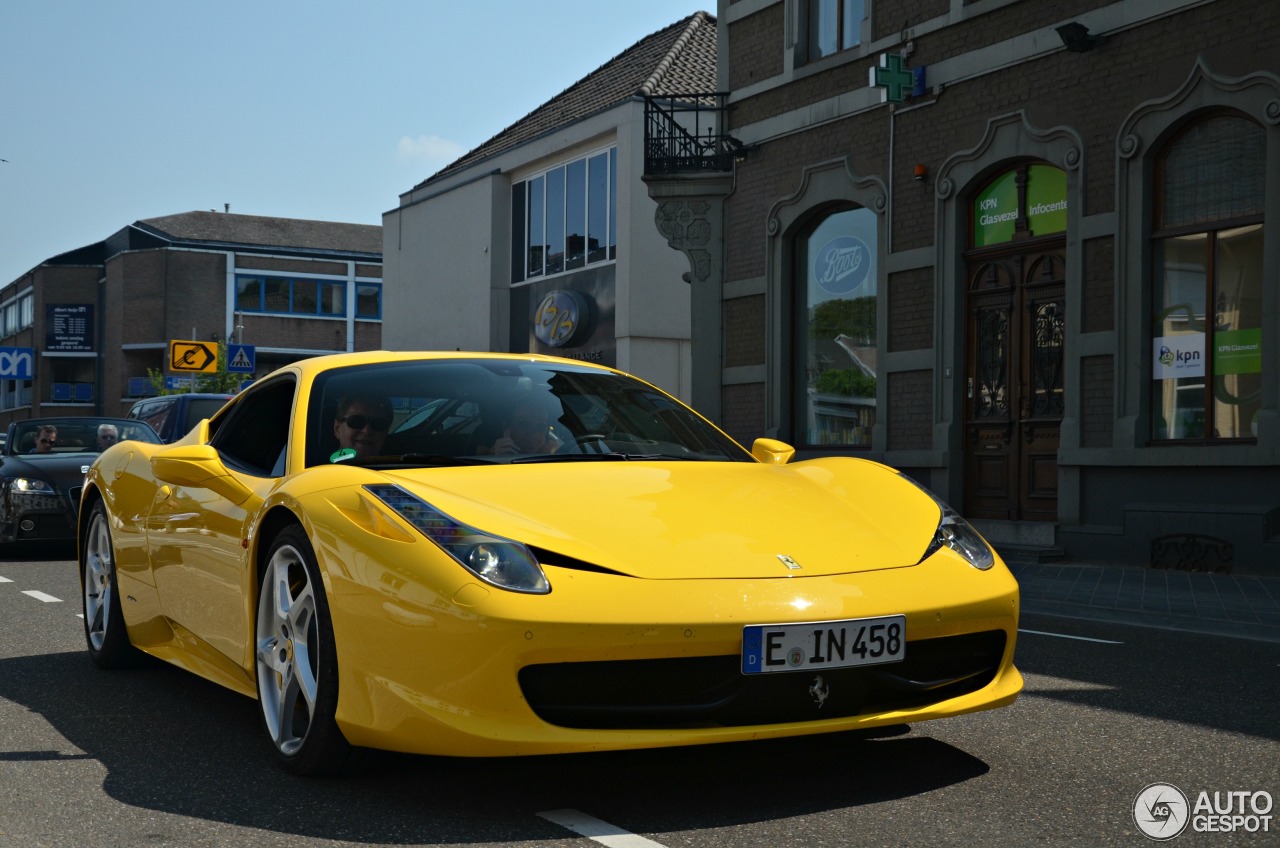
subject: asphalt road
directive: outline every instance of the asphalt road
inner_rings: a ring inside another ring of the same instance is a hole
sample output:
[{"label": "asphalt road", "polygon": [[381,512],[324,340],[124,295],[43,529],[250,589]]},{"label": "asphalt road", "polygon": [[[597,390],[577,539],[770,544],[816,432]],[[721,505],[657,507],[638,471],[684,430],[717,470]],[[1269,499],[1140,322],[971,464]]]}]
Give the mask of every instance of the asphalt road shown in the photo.
[{"label": "asphalt road", "polygon": [[[130,672],[99,672],[85,657],[75,564],[67,559],[0,559],[0,848],[175,846],[524,846],[589,848],[907,845],[917,846],[1144,845],[1132,815],[1136,796],[1149,784],[1165,781],[1183,790],[1194,804],[1199,792],[1263,792],[1280,799],[1280,645],[1049,617],[1025,617],[1017,655],[1028,686],[1014,707],[900,729],[879,738],[849,735],[657,751],[499,760],[463,760],[371,754],[346,778],[320,781],[293,778],[275,769],[259,736],[254,702],[157,662]],[[1279,804],[1266,832],[1196,833],[1190,827],[1171,845],[1280,845]]]}]

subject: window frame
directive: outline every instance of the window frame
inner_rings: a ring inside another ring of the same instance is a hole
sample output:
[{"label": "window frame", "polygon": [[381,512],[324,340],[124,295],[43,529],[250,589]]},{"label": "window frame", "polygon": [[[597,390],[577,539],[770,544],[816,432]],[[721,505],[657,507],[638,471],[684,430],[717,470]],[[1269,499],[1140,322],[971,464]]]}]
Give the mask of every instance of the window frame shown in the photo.
[{"label": "window frame", "polygon": [[[247,314],[345,320],[349,315],[348,294],[354,285],[354,320],[381,321],[383,309],[382,301],[383,283],[376,279],[328,277],[317,275],[296,275],[250,272],[235,274],[235,311]],[[286,295],[287,306],[283,309],[268,307],[268,283],[280,283]],[[311,299],[313,307],[310,311],[298,311],[298,284],[314,286],[314,295]],[[361,293],[372,290],[376,308],[370,313],[361,310]],[[249,283],[257,291],[253,294],[241,287]],[[245,302],[246,297],[256,298],[256,306]],[[340,306],[335,310],[330,310],[329,305],[336,302]],[[340,294],[335,298],[330,294],[335,290]]]},{"label": "window frame", "polygon": [[[282,477],[287,467],[287,456],[292,429],[293,411],[297,403],[298,382],[293,375],[287,374],[261,383],[257,383],[244,391],[235,402],[222,410],[210,421],[209,443],[218,453],[224,465],[241,473],[260,478]],[[287,391],[289,396],[287,407],[277,395]],[[247,449],[255,449],[257,456],[246,453]],[[269,407],[267,415],[263,413],[263,406]]]},{"label": "window frame", "polygon": [[[870,25],[872,14],[872,0],[797,0],[799,4],[799,13],[798,65],[806,65],[863,47],[871,41]],[[820,18],[820,6],[826,3],[834,3],[835,19],[834,28],[836,47],[831,52],[819,53],[818,49],[821,33],[816,31],[815,14]],[[856,40],[846,44],[848,32],[846,17],[854,5],[860,5],[862,13],[856,26]]]},{"label": "window frame", "polygon": [[[816,209],[791,237],[792,266],[787,325],[789,369],[788,390],[785,400],[792,444],[801,450],[828,450],[833,449],[866,452],[873,450],[876,424],[882,413],[879,397],[881,375],[878,369],[871,379],[874,387],[871,394],[850,394],[850,398],[871,398],[871,404],[852,404],[860,408],[869,408],[869,415],[857,414],[856,419],[869,419],[854,425],[855,441],[825,442],[809,434],[808,419],[818,414],[814,406],[818,401],[811,397],[808,371],[809,355],[813,349],[808,314],[818,305],[810,303],[808,269],[811,261],[810,244],[824,224],[839,214],[864,212],[877,243],[865,245],[870,263],[866,278],[871,283],[872,293],[861,297],[872,297],[871,348],[879,352],[879,313],[881,309],[878,270],[880,227],[875,211],[855,202],[840,202]],[[833,297],[824,302],[836,302],[844,298]],[[846,235],[832,235],[830,241]],[[832,372],[838,369],[828,369],[822,373]],[[849,299],[855,304],[860,298]]]},{"label": "window frame", "polygon": [[[530,174],[512,182],[510,216],[512,231],[511,284],[519,285],[571,273],[617,261],[617,145],[613,144],[597,148]],[[603,184],[595,183],[595,188],[603,191],[603,221],[593,217],[593,164],[604,167]],[[590,243],[593,223],[603,225],[601,234],[608,242],[593,249]],[[535,228],[542,232],[541,241],[545,248],[539,257],[534,258]],[[576,236],[582,240],[581,255],[570,255],[569,244]],[[575,181],[579,196],[576,200],[570,198],[570,186]],[[560,249],[546,241],[552,235],[558,235]],[[551,208],[553,194],[561,201],[556,210]],[[560,188],[554,193],[551,184],[557,180]],[[580,233],[569,232],[571,226],[578,226]]]},{"label": "window frame", "polygon": [[[1164,265],[1160,260],[1162,247],[1166,244],[1188,236],[1204,236],[1203,266],[1205,270],[1203,311],[1205,326],[1204,373],[1199,412],[1203,413],[1204,430],[1199,436],[1180,438],[1159,435],[1157,427],[1166,381],[1174,378],[1155,379],[1153,356],[1147,359],[1147,390],[1151,413],[1147,428],[1147,444],[1157,447],[1178,446],[1257,445],[1256,435],[1214,436],[1209,423],[1215,419],[1216,402],[1214,389],[1215,353],[1212,340],[1217,328],[1209,324],[1215,315],[1222,284],[1218,272],[1218,244],[1223,235],[1251,227],[1260,227],[1265,249],[1265,212],[1166,226],[1162,218],[1166,197],[1166,165],[1177,144],[1197,128],[1215,119],[1230,118],[1250,124],[1260,135],[1263,147],[1263,169],[1266,164],[1266,131],[1254,118],[1233,109],[1209,109],[1190,115],[1163,142],[1153,156],[1150,200],[1151,226],[1147,239],[1146,248],[1151,275],[1149,281],[1149,306],[1146,311],[1145,321],[1152,349],[1157,336],[1156,317],[1160,292],[1165,284]],[[1259,257],[1263,282],[1265,287],[1265,258]],[[1264,207],[1266,201],[1264,189],[1262,200]],[[1265,386],[1266,370],[1261,378]],[[1263,352],[1268,348],[1264,337]]]}]

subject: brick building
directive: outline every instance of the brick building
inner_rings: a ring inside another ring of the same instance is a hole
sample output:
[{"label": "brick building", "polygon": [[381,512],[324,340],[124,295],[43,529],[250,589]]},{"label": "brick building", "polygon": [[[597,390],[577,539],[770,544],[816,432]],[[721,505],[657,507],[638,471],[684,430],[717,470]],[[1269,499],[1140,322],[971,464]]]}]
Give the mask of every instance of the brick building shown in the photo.
[{"label": "brick building", "polygon": [[[1172,568],[1275,572],[1280,547],[1280,117],[1280,5],[1243,1],[919,0],[721,0],[718,12],[719,88],[729,94],[729,126],[738,155],[731,176],[648,174],[661,216],[700,219],[719,246],[717,263],[693,277],[694,399],[741,440],[768,434],[791,442],[804,454],[843,453],[886,461],[930,487],[975,521],[1008,554]],[[691,228],[667,232],[672,246],[690,252]]]},{"label": "brick building", "polygon": [[171,340],[234,341],[255,347],[258,376],[294,360],[318,354],[381,348],[382,307],[381,226],[375,226],[206,212],[191,212],[134,222],[102,241],[50,258],[0,290],[0,347],[32,352],[32,379],[0,379],[0,428],[17,419],[54,415],[123,415],[138,398],[153,392],[146,378],[150,368],[175,375],[166,365]]}]

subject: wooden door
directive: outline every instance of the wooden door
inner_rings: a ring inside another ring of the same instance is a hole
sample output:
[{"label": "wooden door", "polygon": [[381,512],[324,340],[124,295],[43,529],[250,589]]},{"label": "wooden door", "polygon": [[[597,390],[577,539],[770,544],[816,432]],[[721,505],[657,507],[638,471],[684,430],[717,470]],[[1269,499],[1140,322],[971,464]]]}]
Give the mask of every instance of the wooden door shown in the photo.
[{"label": "wooden door", "polygon": [[965,397],[966,515],[979,518],[1054,521],[1057,516],[1057,460],[1060,424],[1063,413],[1064,261],[1064,248],[1060,245],[1046,249],[1008,251],[974,260],[968,264],[967,338]]}]

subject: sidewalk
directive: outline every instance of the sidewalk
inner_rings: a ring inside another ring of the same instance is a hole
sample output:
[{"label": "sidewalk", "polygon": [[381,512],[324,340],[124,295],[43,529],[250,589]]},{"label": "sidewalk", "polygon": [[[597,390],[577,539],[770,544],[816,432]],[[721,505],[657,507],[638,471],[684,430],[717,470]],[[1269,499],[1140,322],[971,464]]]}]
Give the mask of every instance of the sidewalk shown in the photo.
[{"label": "sidewalk", "polygon": [[1156,570],[1148,568],[1075,564],[1012,564],[1008,566],[1020,583],[1023,612],[1071,617],[1186,631],[1280,642],[1280,577],[1257,577]]}]

